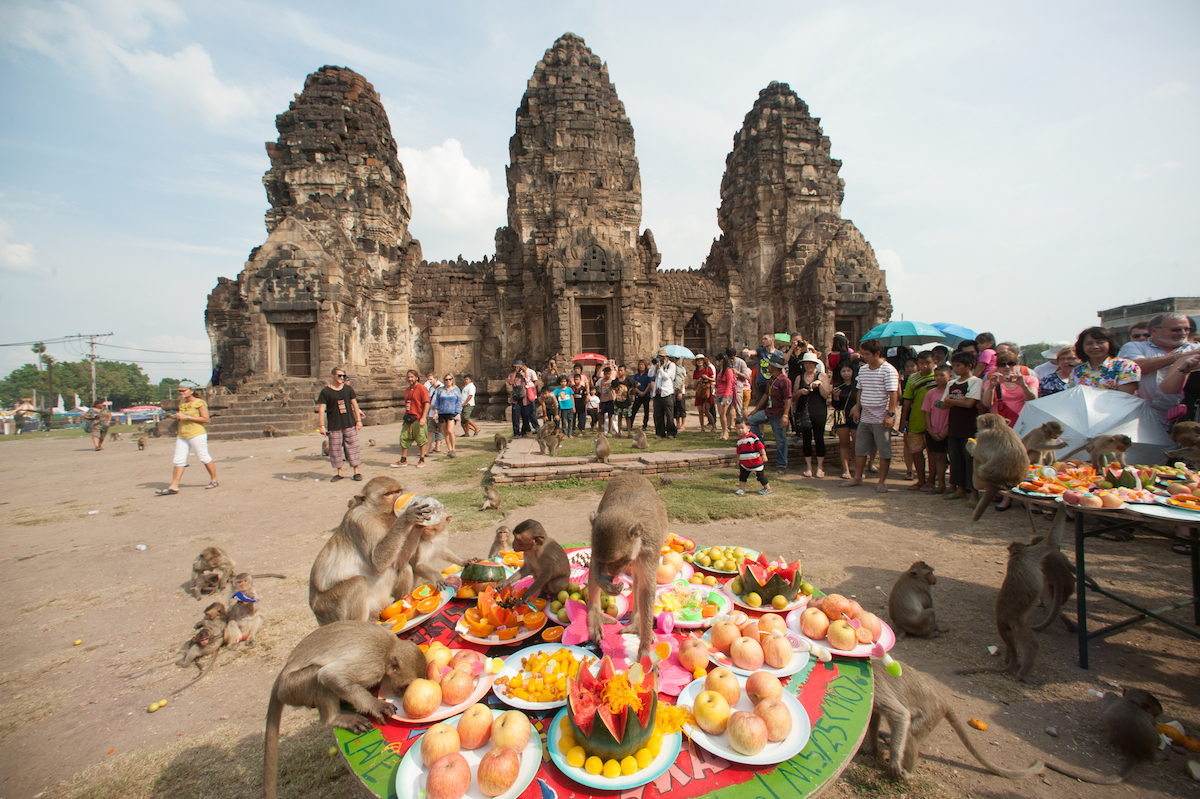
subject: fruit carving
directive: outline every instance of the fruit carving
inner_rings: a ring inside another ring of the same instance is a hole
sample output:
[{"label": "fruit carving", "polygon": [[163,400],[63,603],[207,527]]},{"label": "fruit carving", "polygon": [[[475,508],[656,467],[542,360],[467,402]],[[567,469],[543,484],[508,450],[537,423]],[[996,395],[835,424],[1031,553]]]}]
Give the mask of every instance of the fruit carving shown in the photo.
[{"label": "fruit carving", "polygon": [[769,603],[775,596],[781,596],[789,603],[794,600],[802,585],[801,562],[798,560],[788,565],[781,556],[775,563],[769,562],[764,554],[760,554],[756,561],[747,561],[743,564],[740,595],[748,598],[750,594],[756,594],[765,603]]},{"label": "fruit carving", "polygon": [[1102,481],[1109,483],[1111,487],[1132,488],[1140,488],[1139,482],[1136,476],[1134,469],[1127,469],[1120,466],[1109,465],[1103,476]]},{"label": "fruit carving", "polygon": [[567,679],[568,692],[567,713],[573,738],[589,757],[597,757],[602,761],[615,760],[620,761],[644,748],[654,729],[657,710],[657,684],[650,657],[644,658],[624,672],[617,672],[610,658],[605,655],[595,676],[587,669],[580,669],[576,677]]},{"label": "fruit carving", "polygon": [[462,580],[466,583],[498,582],[506,577],[505,567],[501,563],[480,561],[466,564],[461,573]]},{"label": "fruit carving", "polygon": [[[466,609],[460,622],[471,636],[482,639],[494,635],[501,641],[514,639],[524,630],[537,630],[546,622],[545,614],[538,608],[521,600],[521,592],[511,587],[507,587],[499,591],[490,586],[476,597],[476,607]],[[534,600],[544,607],[544,600]]]}]

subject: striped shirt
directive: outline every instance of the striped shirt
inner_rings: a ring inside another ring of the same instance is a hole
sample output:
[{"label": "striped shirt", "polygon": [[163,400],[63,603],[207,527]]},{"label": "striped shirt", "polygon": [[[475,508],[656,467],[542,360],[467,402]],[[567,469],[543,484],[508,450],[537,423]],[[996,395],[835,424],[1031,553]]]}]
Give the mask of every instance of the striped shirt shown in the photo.
[{"label": "striped shirt", "polygon": [[752,433],[737,441],[737,450],[740,466],[748,471],[756,471],[763,468],[765,457],[765,448],[761,440]]},{"label": "striped shirt", "polygon": [[857,383],[859,390],[860,424],[881,423],[889,406],[889,393],[899,391],[899,375],[895,368],[885,361],[878,368],[872,369],[866,365],[859,369]]}]

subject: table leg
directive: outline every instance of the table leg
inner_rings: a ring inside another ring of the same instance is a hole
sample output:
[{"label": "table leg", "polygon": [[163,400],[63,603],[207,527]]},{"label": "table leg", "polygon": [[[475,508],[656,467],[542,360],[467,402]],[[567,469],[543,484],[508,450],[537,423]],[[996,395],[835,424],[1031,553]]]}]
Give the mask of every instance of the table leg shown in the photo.
[{"label": "table leg", "polygon": [[[1078,636],[1080,668],[1088,669],[1088,639],[1087,626],[1085,550],[1084,514],[1076,512],[1074,521],[1075,535],[1075,552]],[[1194,585],[1196,572],[1194,568],[1193,573]]]},{"label": "table leg", "polygon": [[[1196,600],[1200,595],[1200,544],[1194,543],[1189,544],[1190,552],[1193,600]],[[1193,604],[1194,618],[1194,623],[1200,626],[1200,602]],[[1188,529],[1190,538],[1194,540],[1200,537],[1200,528],[1192,527]]]}]

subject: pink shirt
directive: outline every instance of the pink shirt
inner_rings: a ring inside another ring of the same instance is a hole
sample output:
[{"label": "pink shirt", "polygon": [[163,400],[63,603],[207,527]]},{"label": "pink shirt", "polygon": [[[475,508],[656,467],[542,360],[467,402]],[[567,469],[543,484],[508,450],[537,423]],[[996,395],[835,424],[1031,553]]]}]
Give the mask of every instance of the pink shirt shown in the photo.
[{"label": "pink shirt", "polygon": [[997,357],[994,349],[988,348],[979,353],[977,362],[985,364],[985,371],[979,376],[986,379],[990,373],[996,369],[996,363]]},{"label": "pink shirt", "polygon": [[[999,396],[995,396],[996,392],[994,390],[994,401],[989,411],[1003,416],[1009,420],[1010,424],[1014,424],[1026,401],[1024,393],[1019,385],[1002,382],[999,386]],[[1021,375],[1022,380],[1037,394],[1039,389],[1039,383],[1035,375]]]},{"label": "pink shirt", "polygon": [[926,392],[921,409],[926,413],[927,429],[940,433],[947,432],[950,412],[948,408],[936,408],[935,403],[940,402],[945,394],[945,389],[940,389],[935,386]]},{"label": "pink shirt", "polygon": [[715,388],[716,395],[720,397],[730,397],[734,394],[737,383],[737,373],[731,368],[723,371],[716,379]]}]

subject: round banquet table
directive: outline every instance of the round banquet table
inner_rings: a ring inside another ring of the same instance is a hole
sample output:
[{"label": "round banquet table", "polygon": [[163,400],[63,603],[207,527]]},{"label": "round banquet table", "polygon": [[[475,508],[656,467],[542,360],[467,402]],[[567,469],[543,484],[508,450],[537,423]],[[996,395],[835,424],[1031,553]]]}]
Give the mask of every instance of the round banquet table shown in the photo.
[{"label": "round banquet table", "polygon": [[[799,673],[784,679],[785,689],[796,695],[809,716],[813,734],[799,755],[775,766],[750,766],[733,764],[694,745],[685,738],[680,755],[665,773],[642,787],[621,791],[604,791],[584,786],[568,778],[551,762],[545,745],[547,729],[558,709],[536,713],[526,711],[543,741],[543,762],[533,782],[521,793],[521,799],[566,799],[572,796],[619,796],[623,799],[649,799],[669,795],[683,799],[704,795],[727,799],[799,798],[816,796],[842,773],[864,739],[873,701],[873,681],[869,660],[835,656],[829,664],[820,663],[814,656]],[[334,729],[338,749],[349,767],[368,792],[382,799],[411,799],[397,796],[394,779],[404,753],[431,724],[416,725],[391,721],[362,734]],[[539,634],[514,646],[481,647],[457,637],[454,625],[471,602],[455,599],[424,623],[400,636],[419,644],[440,640],[453,648],[471,648],[502,659],[528,646],[544,643]],[[490,691],[484,700],[491,708],[508,708]],[[675,698],[659,693],[660,700],[674,705]]]}]

